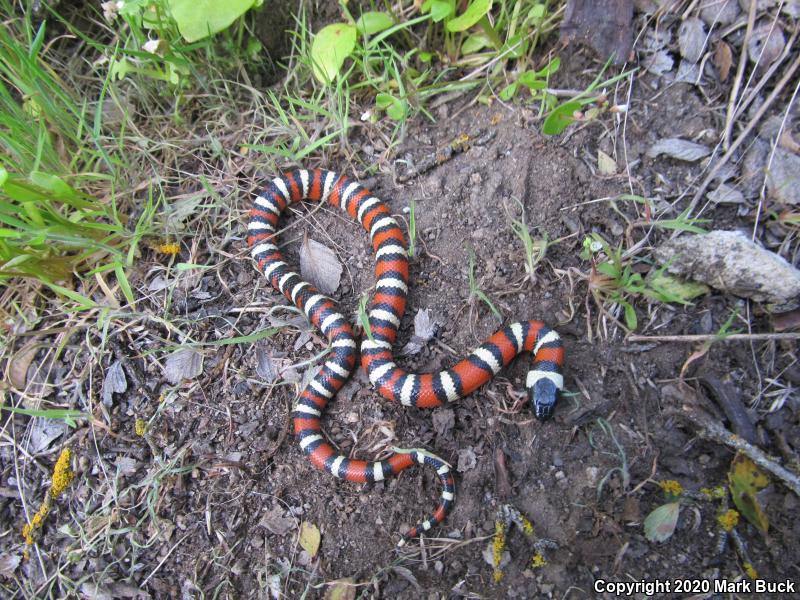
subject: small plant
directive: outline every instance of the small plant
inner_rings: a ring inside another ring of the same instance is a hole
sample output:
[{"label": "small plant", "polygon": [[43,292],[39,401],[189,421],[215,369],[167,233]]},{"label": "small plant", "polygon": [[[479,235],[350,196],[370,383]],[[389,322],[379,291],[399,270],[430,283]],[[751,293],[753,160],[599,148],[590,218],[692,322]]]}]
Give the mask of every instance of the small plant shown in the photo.
[{"label": "small plant", "polygon": [[503,317],[499,310],[494,305],[485,293],[479,287],[476,281],[474,273],[475,265],[475,259],[474,252],[470,251],[468,274],[469,285],[470,289],[470,302],[473,298],[477,298],[486,304],[497,318],[502,321]]},{"label": "small plant", "polygon": [[[512,230],[517,237],[522,241],[525,252],[525,266],[526,272],[532,285],[535,285],[536,279],[536,271],[538,266],[545,257],[549,244],[546,233],[541,239],[534,239],[531,234],[523,215],[522,219],[515,219],[507,212]],[[524,206],[517,200],[520,207],[524,212]]]},{"label": "small plant", "polygon": [[412,199],[409,208],[409,243],[408,256],[412,258],[415,256],[416,250],[416,239],[417,235],[416,220],[416,205],[415,200]]}]

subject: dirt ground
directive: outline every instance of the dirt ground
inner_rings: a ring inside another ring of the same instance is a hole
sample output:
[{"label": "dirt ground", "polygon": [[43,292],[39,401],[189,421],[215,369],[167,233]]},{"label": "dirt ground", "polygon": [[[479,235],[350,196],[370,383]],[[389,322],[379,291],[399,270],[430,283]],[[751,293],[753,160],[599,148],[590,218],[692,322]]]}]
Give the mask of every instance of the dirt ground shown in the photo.
[{"label": "dirt ground", "polygon": [[[352,167],[379,163],[382,144],[365,128],[354,128],[349,143],[356,154],[329,164],[307,163],[357,176],[406,221],[411,200],[416,204],[417,254],[411,259],[409,302],[397,349],[411,339],[416,311],[428,309],[440,328],[417,355],[397,358],[403,368],[424,373],[454,364],[502,324],[519,319],[542,319],[558,330],[566,346],[565,390],[552,421],[538,422],[521,400],[528,360],[520,359],[471,396],[434,411],[411,410],[379,398],[360,371],[326,412],[326,433],[345,454],[372,459],[392,446],[426,448],[456,466],[457,503],[444,524],[400,553],[395,548],[399,535],[435,506],[440,486],[429,470],[411,468],[395,478],[369,486],[343,482],[313,468],[292,438],[289,416],[297,384],[265,379],[264,363],[295,364],[300,377],[325,346],[324,337],[290,312],[271,310],[286,303],[255,269],[243,246],[245,214],[253,197],[240,195],[231,229],[193,238],[191,263],[222,265],[213,274],[196,276],[167,291],[153,284],[162,271],[141,269],[136,286],[156,291],[138,309],[179,323],[197,339],[213,340],[279,326],[279,333],[261,341],[203,349],[202,375],[174,387],[143,355],[154,348],[139,344],[136,330],[115,335],[103,361],[90,368],[99,382],[114,359],[126,358],[146,383],[131,386],[104,409],[110,429],[72,433],[82,484],[58,512],[57,522],[75,521],[97,531],[124,530],[136,553],[114,562],[89,552],[63,567],[78,573],[104,573],[106,596],[80,588],[84,597],[267,597],[277,588],[288,598],[323,597],[330,581],[351,577],[361,598],[595,598],[595,580],[743,579],[742,562],[729,543],[721,553],[715,503],[685,502],[674,536],[659,545],[644,538],[643,519],[665,500],[657,481],[673,479],[692,492],[726,484],[733,451],[699,436],[695,427],[677,415],[687,397],[675,393],[683,365],[700,344],[626,341],[625,331],[589,297],[585,277],[590,265],[579,257],[586,234],[596,231],[615,244],[644,235],[627,223],[642,218],[636,203],[607,201],[624,193],[646,196],[665,208],[701,177],[702,164],[646,155],[646,150],[661,138],[678,137],[713,144],[721,128],[718,93],[640,72],[628,99],[627,85],[607,90],[615,103],[629,105],[628,115],[607,115],[555,137],[544,137],[535,106],[477,105],[468,93],[434,110],[436,122],[415,119],[392,158],[371,175]],[[731,386],[745,404],[769,390],[798,383],[800,372],[790,358],[796,347],[769,342],[714,343],[684,378],[706,410],[715,410],[698,377],[715,377]],[[334,298],[355,322],[359,297],[374,284],[372,252],[365,232],[332,209],[304,206],[282,238],[293,262],[304,234],[334,250],[345,271]],[[769,318],[736,297],[713,291],[688,306],[636,301],[640,335],[714,334],[738,310],[734,326],[770,331]],[[745,522],[738,529],[760,578],[798,580],[799,499],[775,480],[760,497],[771,526],[766,536]],[[508,534],[509,558],[499,584],[483,554],[492,541],[497,511],[508,502],[533,521],[537,538],[552,540],[543,568],[530,568],[533,545],[519,531]],[[764,450],[787,461],[800,443],[795,394],[777,412],[753,411]],[[90,491],[100,475],[96,455],[117,469],[117,488],[131,490],[103,524],[90,522],[101,502]],[[601,66],[584,50],[565,50],[554,87],[584,89]],[[509,224],[523,212],[534,236],[552,241],[532,283],[526,274],[524,248]],[[718,205],[705,211],[708,229],[752,228],[752,220],[735,206]],[[401,183],[403,172],[466,134],[470,138],[463,150],[419,176]],[[313,558],[298,545],[300,522],[317,525],[322,544]],[[467,268],[474,254],[476,281],[503,315],[502,321],[470,293]],[[5,535],[14,536],[21,516],[9,497],[1,497]],[[53,527],[39,544],[43,550],[63,548],[68,532]],[[496,458],[502,451],[511,482],[510,495],[498,490]],[[620,174],[600,175],[597,150],[616,159]],[[83,359],[79,338],[65,351],[64,364]],[[135,419],[152,419],[147,439],[134,435]],[[669,238],[670,231],[653,231],[646,247]],[[151,325],[167,339],[171,333],[155,318]]]}]

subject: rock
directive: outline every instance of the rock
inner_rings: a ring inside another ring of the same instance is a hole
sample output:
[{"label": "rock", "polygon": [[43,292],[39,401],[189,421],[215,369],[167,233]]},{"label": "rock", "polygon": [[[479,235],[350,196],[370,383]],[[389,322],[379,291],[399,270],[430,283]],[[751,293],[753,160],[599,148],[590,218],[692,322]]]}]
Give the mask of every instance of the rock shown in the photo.
[{"label": "rock", "polygon": [[800,204],[800,157],[781,148],[776,148],[771,164],[767,170],[767,186],[770,196],[780,203],[795,205]]},{"label": "rock", "polygon": [[800,306],[800,272],[780,256],[758,246],[740,232],[716,230],[704,235],[686,235],[662,244],[655,252],[656,259],[667,266],[668,271],[699,281],[726,292],[766,304],[770,312],[784,312]]}]

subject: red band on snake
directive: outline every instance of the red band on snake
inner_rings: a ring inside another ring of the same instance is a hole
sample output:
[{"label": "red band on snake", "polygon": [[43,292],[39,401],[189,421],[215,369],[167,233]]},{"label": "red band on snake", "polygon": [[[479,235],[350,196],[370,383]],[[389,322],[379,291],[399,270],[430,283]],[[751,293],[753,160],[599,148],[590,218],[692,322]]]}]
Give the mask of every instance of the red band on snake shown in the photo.
[{"label": "red band on snake", "polygon": [[339,453],[323,436],[321,418],[325,407],[347,380],[356,364],[357,348],[352,328],[335,304],[289,267],[279,249],[276,238],[280,215],[290,203],[304,200],[328,202],[358,220],[369,233],[376,256],[376,292],[368,311],[372,339],[365,337],[361,344],[361,362],[371,382],[382,396],[408,406],[432,408],[460,399],[486,383],[519,354],[526,351],[534,353],[533,364],[527,376],[526,387],[535,415],[540,419],[551,417],[563,380],[561,373],[565,353],[558,334],[537,320],[518,322],[505,326],[453,367],[435,373],[409,374],[394,362],[392,350],[406,305],[409,271],[405,236],[386,205],[357,182],[330,171],[297,169],[273,180],[265,192],[258,196],[250,213],[247,240],[259,268],[274,287],[305,313],[309,319],[329,340],[331,350],[321,370],[300,395],[293,412],[294,430],[302,449],[316,467],[345,480],[359,483],[381,481],[415,464],[428,465],[435,469],[443,487],[439,504],[434,512],[403,536],[398,545],[443,521],[453,504],[455,488],[450,466],[440,458],[422,449],[398,450],[388,459],[373,462],[351,459]]}]

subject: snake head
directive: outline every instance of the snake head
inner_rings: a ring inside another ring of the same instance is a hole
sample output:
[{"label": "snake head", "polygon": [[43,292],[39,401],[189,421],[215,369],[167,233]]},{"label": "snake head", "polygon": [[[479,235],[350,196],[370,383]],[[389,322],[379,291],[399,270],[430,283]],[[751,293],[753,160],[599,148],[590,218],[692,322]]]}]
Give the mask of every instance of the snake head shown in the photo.
[{"label": "snake head", "polygon": [[558,389],[555,383],[551,380],[547,378],[540,378],[529,390],[529,398],[535,415],[540,421],[544,421],[550,418],[553,414],[557,398]]}]

